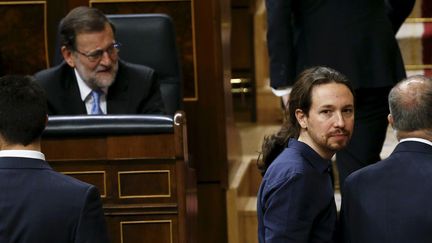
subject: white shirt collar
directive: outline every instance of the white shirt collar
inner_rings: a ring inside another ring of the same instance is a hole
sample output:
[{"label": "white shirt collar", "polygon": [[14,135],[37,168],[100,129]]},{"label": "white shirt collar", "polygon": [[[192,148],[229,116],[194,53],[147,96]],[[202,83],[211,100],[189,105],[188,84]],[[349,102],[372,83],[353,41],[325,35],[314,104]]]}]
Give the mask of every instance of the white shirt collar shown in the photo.
[{"label": "white shirt collar", "polygon": [[412,141],[424,143],[429,145],[432,146],[432,142],[428,140],[421,138],[403,138],[405,139],[401,139],[399,142],[399,143],[407,141]]},{"label": "white shirt collar", "polygon": [[75,75],[76,77],[80,92],[81,99],[85,102],[92,90],[82,79],[76,69],[75,67],[74,69]]},{"label": "white shirt collar", "polygon": [[[91,95],[92,90],[83,80],[80,76],[76,68],[74,68],[74,71],[75,75],[79,88],[81,99],[85,104],[87,112],[87,114],[90,114],[91,109],[93,100],[92,99],[90,93]],[[107,114],[107,106],[106,95],[108,91],[107,87],[102,89],[103,93],[100,99],[100,107],[104,114]]]},{"label": "white shirt collar", "polygon": [[35,159],[45,160],[45,158],[44,154],[38,151],[32,150],[1,150],[0,153],[0,157],[21,157]]}]

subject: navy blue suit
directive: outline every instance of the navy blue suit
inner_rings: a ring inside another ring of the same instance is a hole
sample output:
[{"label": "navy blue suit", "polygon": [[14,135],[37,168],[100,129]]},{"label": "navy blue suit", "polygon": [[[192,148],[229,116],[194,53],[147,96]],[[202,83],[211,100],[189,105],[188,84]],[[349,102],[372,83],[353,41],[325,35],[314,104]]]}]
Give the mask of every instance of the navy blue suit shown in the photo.
[{"label": "navy blue suit", "polygon": [[56,172],[43,160],[35,159],[11,157],[0,157],[0,242],[27,243],[61,243],[103,243],[108,242],[108,237],[100,197],[97,189],[93,186]]},{"label": "navy blue suit", "polygon": [[[119,68],[114,83],[108,88],[107,103],[107,114],[164,114],[165,110],[160,91],[160,86],[154,70],[146,66],[129,63],[119,60]],[[74,115],[87,114],[85,104],[81,98],[78,85],[74,71],[67,63],[63,62],[57,66],[46,70],[43,70],[35,74],[37,81],[45,90],[47,94],[49,115]]]},{"label": "navy blue suit", "polygon": [[379,155],[386,135],[388,110],[387,95],[391,87],[406,76],[401,54],[395,36],[400,26],[413,7],[415,0],[266,0],[268,23],[267,40],[270,59],[270,73],[271,87],[276,88],[290,86],[294,83],[296,76],[305,69],[314,66],[328,66],[346,75],[356,90],[356,107],[355,126],[351,142],[348,147],[337,154],[340,182],[342,183],[347,175],[360,168],[380,160]]},{"label": "navy blue suit", "polygon": [[388,158],[375,164],[356,171],[347,178],[342,200],[341,227],[344,242],[357,243],[391,243],[405,243],[410,242],[423,243],[432,242],[432,146],[424,143],[412,141],[404,141],[398,145]]},{"label": "navy blue suit", "polygon": [[260,243],[283,243],[332,242],[336,225],[336,208],[330,174],[330,161],[322,158],[311,148],[307,145],[294,139],[290,139],[288,146],[270,165],[263,178],[258,194],[257,210],[258,220],[258,235]]}]

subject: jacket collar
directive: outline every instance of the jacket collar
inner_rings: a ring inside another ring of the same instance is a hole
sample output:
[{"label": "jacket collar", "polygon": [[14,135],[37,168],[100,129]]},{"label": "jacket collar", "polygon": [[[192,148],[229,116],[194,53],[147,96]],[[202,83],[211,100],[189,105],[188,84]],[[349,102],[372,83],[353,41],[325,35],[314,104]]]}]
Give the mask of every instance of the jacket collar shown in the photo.
[{"label": "jacket collar", "polygon": [[20,157],[0,157],[0,169],[47,169],[52,170],[52,169],[48,164],[46,161],[40,159],[36,159]]},{"label": "jacket collar", "polygon": [[432,153],[432,146],[431,146],[428,144],[422,142],[416,141],[405,141],[398,143],[396,147],[393,152],[393,153],[402,152],[417,152],[428,153]]}]

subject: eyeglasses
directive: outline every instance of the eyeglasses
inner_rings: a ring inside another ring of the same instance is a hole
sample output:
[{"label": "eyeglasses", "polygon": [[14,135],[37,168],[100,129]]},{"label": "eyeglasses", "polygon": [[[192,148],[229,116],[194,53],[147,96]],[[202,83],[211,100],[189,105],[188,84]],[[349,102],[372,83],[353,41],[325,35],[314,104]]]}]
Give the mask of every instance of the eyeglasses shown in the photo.
[{"label": "eyeglasses", "polygon": [[118,53],[119,49],[121,46],[121,44],[117,42],[114,42],[114,43],[105,49],[101,49],[89,52],[90,53],[84,53],[76,49],[74,51],[86,57],[87,57],[90,62],[99,62],[102,58],[104,53],[107,52],[107,53],[111,58]]}]

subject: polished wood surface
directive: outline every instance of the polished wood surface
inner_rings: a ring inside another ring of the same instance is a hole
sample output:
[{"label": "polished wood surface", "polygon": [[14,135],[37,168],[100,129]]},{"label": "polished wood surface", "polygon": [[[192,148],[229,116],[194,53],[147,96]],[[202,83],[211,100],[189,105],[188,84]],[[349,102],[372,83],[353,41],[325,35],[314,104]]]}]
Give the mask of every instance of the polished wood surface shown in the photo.
[{"label": "polished wood surface", "polygon": [[56,170],[65,174],[95,185],[100,191],[110,236],[112,242],[130,243],[143,242],[168,243],[179,243],[196,242],[195,222],[197,213],[196,202],[196,186],[194,170],[188,167],[187,160],[187,149],[183,143],[187,141],[184,115],[177,113],[175,117],[174,132],[167,134],[114,135],[79,137],[74,136],[62,137],[47,137],[42,139],[42,150],[51,166]]},{"label": "polished wood surface", "polygon": [[0,65],[1,63],[0,71],[3,74],[30,74],[37,70],[45,68],[48,63],[46,45],[46,12],[46,1],[30,1],[26,2],[20,1],[0,1]]},{"label": "polished wood surface", "polygon": [[230,32],[231,28],[230,5],[228,0],[208,0],[204,1],[194,1],[194,25],[196,40],[196,68],[198,80],[198,102],[185,102],[185,110],[188,117],[188,126],[194,128],[189,135],[189,142],[193,163],[198,172],[198,199],[199,205],[198,224],[198,241],[213,243],[227,242],[226,203],[226,194],[228,166],[230,160],[236,160],[239,142],[233,120],[230,78],[231,78],[230,61]]}]

